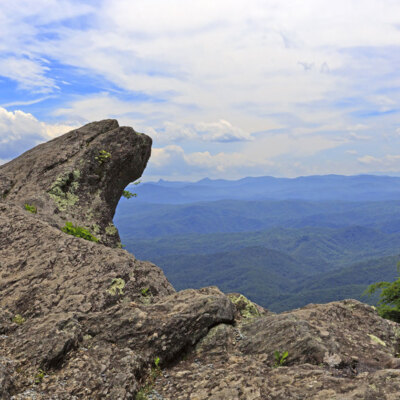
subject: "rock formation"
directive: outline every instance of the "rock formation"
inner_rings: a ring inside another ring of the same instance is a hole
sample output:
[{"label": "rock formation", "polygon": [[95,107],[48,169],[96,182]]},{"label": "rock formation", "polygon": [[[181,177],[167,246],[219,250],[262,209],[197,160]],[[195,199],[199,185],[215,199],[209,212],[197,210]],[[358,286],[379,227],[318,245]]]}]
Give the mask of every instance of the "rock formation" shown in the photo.
[{"label": "rock formation", "polygon": [[105,120],[84,126],[32,149],[0,168],[0,196],[9,202],[23,206],[27,204],[35,207],[39,217],[54,226],[63,227],[67,221],[89,229],[103,243],[113,247],[119,244],[119,235],[112,221],[116,207],[125,187],[142,175],[151,153],[151,140],[148,136],[136,132],[130,127],[119,127],[117,120]]},{"label": "rock formation", "polygon": [[[217,399],[275,400],[300,399],[398,399],[400,395],[400,325],[379,317],[372,307],[353,300],[314,305],[279,314],[273,314],[238,294],[225,295],[216,287],[176,292],[156,265],[138,260],[124,250],[117,248],[119,237],[112,220],[117,203],[126,185],[140,177],[150,155],[151,138],[125,127],[119,127],[116,121],[107,120],[90,124],[35,148],[0,168],[0,350],[0,399],[188,399],[192,400]],[[67,221],[85,228],[98,242],[69,235],[61,230]],[[287,351],[287,359],[281,357]]]}]

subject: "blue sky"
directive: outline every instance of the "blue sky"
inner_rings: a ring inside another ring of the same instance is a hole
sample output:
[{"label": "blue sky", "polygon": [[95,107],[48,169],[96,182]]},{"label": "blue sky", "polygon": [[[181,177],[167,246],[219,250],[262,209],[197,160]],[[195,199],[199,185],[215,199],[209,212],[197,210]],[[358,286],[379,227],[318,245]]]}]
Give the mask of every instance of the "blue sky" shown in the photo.
[{"label": "blue sky", "polygon": [[4,163],[39,143],[94,120],[116,118],[123,124],[150,135],[154,141],[152,156],[143,179],[196,180],[205,177],[233,179],[251,175],[293,176],[331,173],[344,174],[373,173],[400,174],[400,2],[396,0],[233,0],[111,0],[107,1],[16,0],[2,3],[0,10],[0,163]]}]

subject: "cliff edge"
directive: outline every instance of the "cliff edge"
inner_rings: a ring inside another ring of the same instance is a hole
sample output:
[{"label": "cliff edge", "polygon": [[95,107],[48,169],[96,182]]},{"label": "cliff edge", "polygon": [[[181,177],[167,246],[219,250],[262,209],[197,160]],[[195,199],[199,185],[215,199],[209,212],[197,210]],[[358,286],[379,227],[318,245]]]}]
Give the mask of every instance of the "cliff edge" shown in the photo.
[{"label": "cliff edge", "polygon": [[[274,314],[251,302],[240,294],[225,294],[215,287],[176,292],[159,268],[152,263],[140,261],[124,250],[118,248],[119,234],[111,222],[117,203],[126,185],[140,177],[150,156],[152,139],[110,119],[90,124],[35,148],[0,168],[0,399],[192,399],[244,399],[249,400],[282,399],[398,399],[400,391],[400,325],[379,317],[373,308],[352,299],[321,305],[313,305],[280,314]],[[84,228],[99,241],[86,240],[63,232],[67,221]]]}]

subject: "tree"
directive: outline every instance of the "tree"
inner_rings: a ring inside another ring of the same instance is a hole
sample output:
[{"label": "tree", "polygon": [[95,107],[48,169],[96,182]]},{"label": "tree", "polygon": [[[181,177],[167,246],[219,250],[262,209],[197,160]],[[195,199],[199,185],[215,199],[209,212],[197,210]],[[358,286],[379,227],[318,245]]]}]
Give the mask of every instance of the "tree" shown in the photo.
[{"label": "tree", "polygon": [[[380,316],[384,318],[392,320],[396,322],[400,323],[400,276],[393,282],[378,282],[368,286],[366,293],[370,295],[374,293],[378,290],[381,290],[380,295],[380,299],[377,306],[377,310]],[[400,261],[397,264],[397,270],[400,275],[400,273]]]}]

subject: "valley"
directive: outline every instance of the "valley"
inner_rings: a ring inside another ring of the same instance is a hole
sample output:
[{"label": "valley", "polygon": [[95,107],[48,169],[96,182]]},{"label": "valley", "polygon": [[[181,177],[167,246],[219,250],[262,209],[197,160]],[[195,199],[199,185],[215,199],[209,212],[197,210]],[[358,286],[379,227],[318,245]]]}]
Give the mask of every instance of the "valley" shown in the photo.
[{"label": "valley", "polygon": [[[118,207],[115,221],[126,249],[140,259],[146,259],[160,266],[170,281],[177,289],[194,288],[217,285],[225,292],[240,292],[260,305],[277,312],[300,307],[310,303],[321,303],[348,298],[353,298],[374,304],[377,299],[363,296],[363,292],[369,284],[383,280],[391,281],[397,276],[396,265],[400,258],[400,200],[384,200],[390,191],[392,182],[384,177],[373,177],[377,187],[365,187],[369,180],[362,176],[352,178],[351,182],[358,182],[353,189],[354,197],[362,198],[362,194],[368,191],[370,200],[346,201],[334,199],[325,200],[287,199],[287,194],[300,197],[303,189],[295,178],[291,188],[285,178],[286,191],[280,199],[251,200],[223,199],[199,202],[178,202],[186,189],[177,183],[160,182],[161,190],[168,186],[170,198],[174,197],[175,204],[159,204],[145,201],[138,189],[138,198],[132,201],[122,200]],[[147,197],[154,188],[153,199],[157,200],[160,188],[155,184],[143,184],[141,190]],[[328,176],[325,183],[323,177],[319,177],[317,185],[311,176],[303,179],[308,187],[307,178],[318,187],[328,187],[333,177]],[[228,183],[209,181],[210,194],[217,185],[221,194]],[[190,183],[190,191],[205,191],[204,180],[195,185]],[[340,182],[335,175],[335,186],[340,193]],[[380,188],[384,194],[383,198],[378,197]],[[265,187],[258,189],[258,193],[267,191]],[[257,190],[253,187],[249,197]],[[266,179],[258,180],[265,185]],[[229,182],[229,187],[236,186]]]}]

